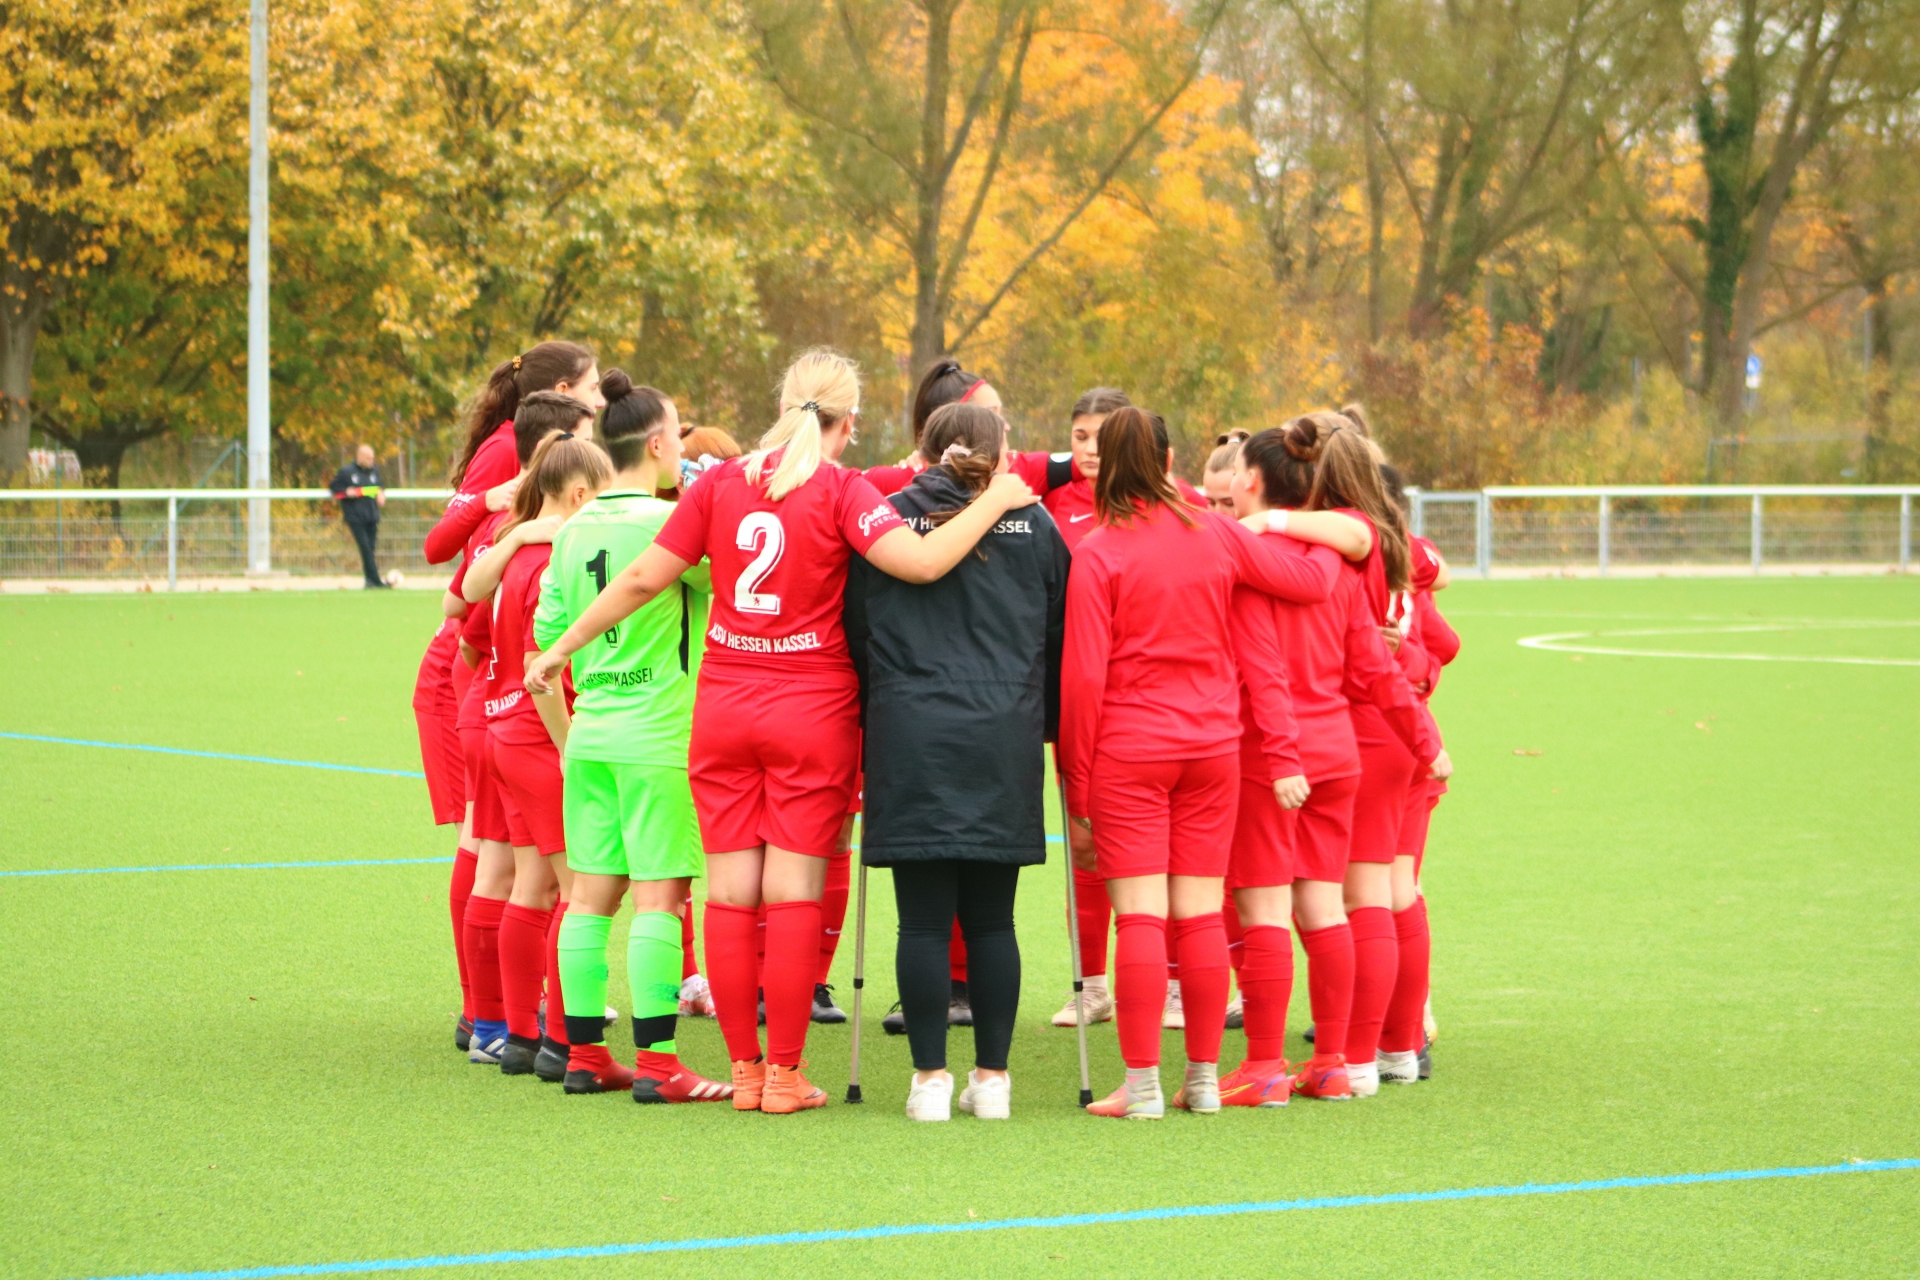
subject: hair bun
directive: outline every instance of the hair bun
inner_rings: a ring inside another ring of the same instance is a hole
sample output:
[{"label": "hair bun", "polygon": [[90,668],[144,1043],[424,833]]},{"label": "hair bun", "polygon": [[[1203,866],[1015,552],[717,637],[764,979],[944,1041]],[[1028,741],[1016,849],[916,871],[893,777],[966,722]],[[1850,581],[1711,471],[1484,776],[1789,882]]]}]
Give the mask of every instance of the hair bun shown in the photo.
[{"label": "hair bun", "polygon": [[599,385],[600,390],[605,399],[610,403],[623,399],[633,391],[633,385],[628,374],[617,368],[607,370],[602,376]]}]

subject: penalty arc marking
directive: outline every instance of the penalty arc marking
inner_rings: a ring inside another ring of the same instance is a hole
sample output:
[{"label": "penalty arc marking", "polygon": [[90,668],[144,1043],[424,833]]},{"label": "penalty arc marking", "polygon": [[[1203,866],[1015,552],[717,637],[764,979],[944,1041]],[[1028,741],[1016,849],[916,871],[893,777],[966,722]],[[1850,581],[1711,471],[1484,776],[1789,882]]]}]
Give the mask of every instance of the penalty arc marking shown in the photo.
[{"label": "penalty arc marking", "polygon": [[1865,656],[1749,653],[1623,647],[1593,642],[1611,639],[1678,636],[1759,634],[1813,631],[1896,629],[1920,626],[1920,621],[1891,620],[1863,621],[1846,622],[1756,623],[1724,626],[1661,628],[1601,631],[1575,631],[1528,636],[1517,640],[1518,646],[1542,651],[1613,656],[1763,662],[1814,663],[1844,665],[1920,667],[1920,659]]}]

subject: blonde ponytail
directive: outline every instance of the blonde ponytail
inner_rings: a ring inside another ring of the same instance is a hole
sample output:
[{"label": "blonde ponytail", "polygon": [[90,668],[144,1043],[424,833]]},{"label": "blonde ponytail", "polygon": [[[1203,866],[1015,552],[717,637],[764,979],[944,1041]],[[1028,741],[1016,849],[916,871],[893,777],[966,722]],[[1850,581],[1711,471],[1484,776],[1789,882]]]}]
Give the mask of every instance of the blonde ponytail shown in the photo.
[{"label": "blonde ponytail", "polygon": [[825,461],[823,435],[857,410],[860,390],[857,368],[848,358],[823,347],[806,352],[788,368],[779,391],[780,417],[745,460],[745,473],[749,483],[760,483],[767,458],[776,451],[783,451],[768,481],[768,498],[777,501],[807,482]]}]

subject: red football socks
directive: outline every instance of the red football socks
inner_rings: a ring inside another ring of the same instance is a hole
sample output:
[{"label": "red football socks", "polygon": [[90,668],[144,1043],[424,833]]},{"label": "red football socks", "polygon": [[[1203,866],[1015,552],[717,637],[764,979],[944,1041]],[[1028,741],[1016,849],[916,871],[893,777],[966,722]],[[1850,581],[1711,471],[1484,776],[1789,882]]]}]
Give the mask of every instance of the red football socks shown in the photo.
[{"label": "red football socks", "polygon": [[1283,1058],[1286,1017],[1293,984],[1293,951],[1288,929],[1264,924],[1245,930],[1244,961],[1239,974],[1248,1057],[1249,1062],[1268,1062]]},{"label": "red football socks", "polygon": [[1424,897],[1416,897],[1412,906],[1393,915],[1398,944],[1398,970],[1392,997],[1389,1001],[1380,1043],[1381,1050],[1387,1052],[1418,1052],[1424,1043],[1423,1014],[1429,987],[1431,940]]},{"label": "red football socks", "polygon": [[767,964],[762,978],[767,1015],[767,1062],[782,1066],[796,1066],[802,1058],[811,1018],[814,977],[820,948],[821,904],[817,901],[793,901],[766,905]]},{"label": "red football socks", "polygon": [[565,901],[559,901],[553,910],[546,938],[546,1016],[545,1036],[559,1046],[569,1045],[565,1023],[564,1000],[558,956],[558,938],[568,905]]},{"label": "red football socks", "polygon": [[1245,957],[1244,947],[1245,933],[1236,905],[1230,893],[1224,901],[1221,914],[1227,940],[1229,963],[1236,977],[1242,973]]},{"label": "red football socks", "polygon": [[1114,987],[1118,1033],[1124,1065],[1136,1069],[1157,1066],[1160,1058],[1161,1020],[1166,997],[1167,925],[1165,918],[1145,914],[1128,914],[1117,917]]},{"label": "red football socks", "polygon": [[1307,956],[1309,996],[1315,1031],[1314,1058],[1318,1060],[1338,1058],[1344,1054],[1354,987],[1354,949],[1350,925],[1344,924],[1300,933],[1300,940]]},{"label": "red football socks", "polygon": [[463,923],[463,933],[473,1000],[473,1016],[476,1021],[503,1022],[507,1018],[502,996],[499,951],[499,933],[506,900],[469,895]]},{"label": "red football socks", "polygon": [[463,1016],[470,1021],[474,1015],[467,951],[464,942],[464,924],[468,900],[476,877],[477,852],[458,847],[454,861],[449,889],[449,904],[462,998]]},{"label": "red football socks", "polygon": [[822,929],[815,981],[821,984],[828,982],[847,913],[851,875],[851,852],[828,857],[824,890],[821,902],[822,914]]},{"label": "red football socks", "polygon": [[1218,912],[1171,921],[1173,949],[1177,958],[1185,1015],[1185,1042],[1189,1062],[1218,1063],[1228,1001],[1229,969],[1224,921]]},{"label": "red football socks", "polygon": [[700,971],[695,949],[695,934],[692,916],[693,912],[691,898],[681,906],[683,965],[682,978],[683,982],[694,974]]},{"label": "red football socks", "polygon": [[537,1044],[539,1034],[539,1006],[546,970],[546,940],[551,918],[550,912],[509,903],[505,906],[498,932],[501,985],[510,1037]]},{"label": "red football socks", "polygon": [[1109,956],[1108,940],[1109,924],[1112,910],[1105,880],[1098,873],[1075,868],[1073,872],[1076,897],[1076,911],[1083,978],[1106,976]]},{"label": "red football socks", "polygon": [[1398,975],[1398,946],[1392,913],[1385,907],[1361,907],[1348,913],[1355,958],[1354,990],[1344,1053],[1349,1064],[1363,1065],[1375,1061],[1384,1020]]},{"label": "red football socks", "polygon": [[758,909],[719,904],[708,900],[704,916],[706,975],[730,1061],[756,1061],[761,1055],[758,1031],[758,1005],[759,969],[756,945],[762,932]]}]

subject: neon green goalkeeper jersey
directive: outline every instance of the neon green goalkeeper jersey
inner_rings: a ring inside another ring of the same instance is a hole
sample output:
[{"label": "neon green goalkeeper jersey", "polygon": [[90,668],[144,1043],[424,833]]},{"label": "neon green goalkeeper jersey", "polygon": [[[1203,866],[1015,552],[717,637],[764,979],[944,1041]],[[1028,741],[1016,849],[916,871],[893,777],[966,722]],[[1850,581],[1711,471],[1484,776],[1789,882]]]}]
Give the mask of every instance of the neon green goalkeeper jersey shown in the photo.
[{"label": "neon green goalkeeper jersey", "polygon": [[[572,654],[571,673],[576,694],[566,753],[568,759],[686,768],[695,690],[711,598],[709,568],[704,562],[614,628]],[[583,506],[556,534],[551,558],[542,579],[534,626],[534,642],[546,650],[592,603],[607,584],[651,545],[675,506],[642,492],[609,490]]]}]

